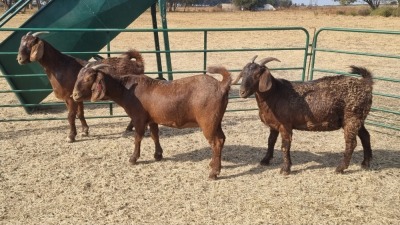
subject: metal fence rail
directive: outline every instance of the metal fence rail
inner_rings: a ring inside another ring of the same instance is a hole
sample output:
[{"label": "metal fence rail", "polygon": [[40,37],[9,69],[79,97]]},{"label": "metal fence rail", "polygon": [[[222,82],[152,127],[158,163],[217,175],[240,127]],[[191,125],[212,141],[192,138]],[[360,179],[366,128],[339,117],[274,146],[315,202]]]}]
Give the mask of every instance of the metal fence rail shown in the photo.
[{"label": "metal fence rail", "polygon": [[[289,67],[270,68],[276,70],[300,71],[299,81],[313,80],[316,74],[341,74],[351,76],[353,75],[339,69],[326,68],[317,64],[325,58],[320,54],[325,53],[339,55],[396,60],[400,59],[400,55],[395,51],[391,53],[367,52],[362,45],[356,50],[339,49],[319,46],[324,45],[324,40],[320,38],[321,34],[326,34],[330,32],[336,32],[366,34],[376,36],[388,36],[393,37],[393,42],[399,43],[400,31],[391,31],[341,28],[322,28],[315,33],[310,53],[309,48],[310,39],[308,31],[301,27],[270,27],[268,28],[220,28],[178,29],[44,29],[0,28],[0,32],[21,30],[26,31],[75,32],[104,32],[109,34],[113,32],[124,33],[142,33],[167,32],[171,34],[183,34],[196,33],[197,39],[192,42],[201,44],[189,49],[170,48],[169,43],[164,43],[166,50],[160,50],[140,49],[142,54],[150,56],[157,54],[165,55],[164,69],[159,67],[152,70],[146,70],[147,75],[167,76],[170,81],[178,76],[200,73],[205,73],[212,54],[219,53],[219,57],[229,59],[232,53],[250,53],[259,54],[265,52],[300,52],[302,57],[297,64]],[[300,33],[299,37],[300,41],[298,46],[282,47],[283,46],[266,47],[261,45],[257,47],[240,46],[236,45],[227,47],[212,47],[210,36],[217,34],[224,34],[232,32],[261,32],[265,34],[272,32],[285,32],[288,31],[295,31]],[[390,92],[383,88],[376,90],[374,86],[374,100],[372,109],[367,121],[368,124],[395,130],[400,130],[400,97],[399,92],[400,88]],[[181,57],[190,57],[197,54],[201,54],[201,62],[195,67],[188,69],[171,69],[175,61]],[[67,117],[54,117],[47,115],[36,116],[25,114],[19,117],[12,118],[0,116],[0,122],[47,120],[65,120]],[[16,103],[6,104],[0,101],[0,110],[17,107],[55,107],[60,106],[64,107],[64,103],[58,102],[42,102],[38,104],[22,104]],[[88,54],[92,55],[101,54],[107,56],[123,53],[114,48],[110,39],[103,52],[63,52],[71,55]],[[109,109],[108,115],[90,116],[86,118],[106,118],[125,117],[125,114],[114,115],[113,102],[102,102],[98,103],[85,103],[85,105],[106,105]],[[399,76],[388,76],[373,72],[375,82],[387,82],[391,84],[400,84]],[[32,77],[47,77],[43,73],[41,74],[6,74],[0,75],[0,79]],[[52,91],[50,89],[14,90],[6,89],[0,91],[0,99],[2,94],[18,93],[23,92],[35,94],[35,92]],[[228,69],[232,72],[240,72],[242,64]],[[227,111],[233,111],[254,110],[249,108],[228,109]],[[0,54],[16,55],[18,52],[1,52]],[[239,96],[231,96],[230,99],[235,99]],[[169,37],[172,42],[174,37]]]},{"label": "metal fence rail", "polygon": [[[317,47],[325,42],[319,40],[320,35],[332,32],[338,32],[350,34],[358,33],[371,35],[370,40],[372,46],[375,40],[379,40],[383,36],[390,36],[393,43],[399,43],[400,39],[400,31],[371,30],[363,29],[337,28],[322,28],[315,33],[312,48],[312,52],[310,74],[310,80],[314,79],[314,73],[319,72],[325,74],[341,74],[351,76],[355,76],[344,71],[328,69],[321,67],[317,67],[316,63],[321,60],[318,56],[322,53],[331,53],[337,55],[351,55],[352,57],[365,58],[371,59],[369,58],[392,59],[396,60],[394,65],[398,65],[400,57],[400,49],[394,49],[393,54],[389,54],[374,52],[369,52],[363,51],[364,46],[360,46],[361,51],[355,51],[331,48]],[[384,76],[376,73],[374,73],[374,79],[375,83],[382,82],[386,82],[395,86],[395,93],[389,93],[390,89],[387,87],[390,85],[381,84],[381,90],[373,92],[374,98],[371,112],[366,122],[368,124],[400,131],[400,96],[399,92],[400,88],[400,75],[396,70],[395,77]],[[384,67],[388,65],[378,65]],[[355,39],[358,37],[349,37]],[[383,98],[381,99],[374,100],[377,98]],[[376,51],[379,49],[374,49],[372,50]],[[374,91],[375,89],[376,83],[374,86]]]},{"label": "metal fence rail", "polygon": [[[75,32],[102,32],[108,34],[115,33],[141,33],[168,32],[170,35],[176,33],[182,34],[193,33],[197,33],[198,40],[192,41],[202,42],[201,48],[185,49],[174,49],[170,48],[169,43],[164,43],[167,50],[157,50],[139,49],[143,55],[148,55],[163,54],[166,58],[164,64],[165,70],[160,71],[159,69],[151,70],[146,70],[146,75],[151,75],[158,74],[160,77],[166,75],[169,80],[174,79],[174,76],[199,73],[205,73],[210,60],[209,61],[210,54],[218,53],[224,58],[229,58],[229,55],[235,53],[257,52],[258,55],[261,52],[299,52],[302,57],[296,65],[288,67],[271,68],[271,70],[291,70],[300,71],[301,74],[299,80],[305,81],[306,77],[306,66],[309,48],[309,34],[307,30],[301,27],[269,27],[265,28],[211,28],[189,29],[64,29],[34,28],[30,29],[22,28],[0,28],[0,32],[9,31],[24,31]],[[269,32],[286,32],[288,31],[300,32],[298,46],[282,47],[267,47],[262,46],[252,47],[240,46],[236,45],[231,48],[222,48],[210,47],[210,36],[216,34],[223,34],[231,32],[260,32],[265,35]],[[175,61],[171,59],[171,55],[178,58],[183,54],[202,54],[202,61],[196,68],[190,69],[171,69]],[[0,116],[0,122],[47,120],[65,120],[67,117],[54,117],[46,115],[35,116],[26,114],[16,118],[12,118]],[[22,104],[15,103],[9,104],[5,104],[0,101],[0,110],[5,110],[6,108],[21,107],[35,107],[39,109],[59,106],[64,107],[62,102],[42,102],[39,104]],[[77,55],[87,54],[92,55],[101,54],[107,56],[124,53],[115,49],[112,45],[111,37],[102,52],[63,52],[64,54]],[[100,118],[125,117],[125,115],[114,115],[113,102],[102,102],[100,103],[85,103],[85,105],[109,105],[109,115],[95,116],[86,116],[86,118]],[[52,89],[31,89],[29,90],[7,89],[5,90],[0,90],[0,99],[2,94],[17,93],[26,93],[35,94],[35,92],[47,92]],[[46,77],[46,73],[38,74],[6,74],[0,75],[0,79],[35,77]],[[243,62],[235,68],[229,68],[231,73],[240,71],[239,66],[243,66]],[[17,52],[0,52],[0,54],[9,55],[17,55]],[[230,111],[247,110],[251,109],[231,109]],[[232,96],[231,99],[237,98],[237,96]]]}]

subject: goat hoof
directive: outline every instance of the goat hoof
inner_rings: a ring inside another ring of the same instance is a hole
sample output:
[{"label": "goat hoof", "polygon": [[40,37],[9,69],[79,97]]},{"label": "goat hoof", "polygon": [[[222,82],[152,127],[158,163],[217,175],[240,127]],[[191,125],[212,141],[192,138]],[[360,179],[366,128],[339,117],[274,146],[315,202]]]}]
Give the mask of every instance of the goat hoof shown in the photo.
[{"label": "goat hoof", "polygon": [[137,158],[133,157],[132,156],[129,160],[129,161],[132,165],[136,165],[137,163]]},{"label": "goat hoof", "polygon": [[163,155],[161,154],[154,154],[154,157],[156,161],[161,161],[163,159]]},{"label": "goat hoof", "polygon": [[71,143],[75,142],[75,137],[68,137],[67,140],[68,143]]},{"label": "goat hoof", "polygon": [[265,166],[271,165],[270,164],[269,160],[261,160],[260,163],[260,165]]},{"label": "goat hoof", "polygon": [[370,162],[365,160],[361,163],[361,167],[364,169],[369,169],[370,167]]},{"label": "goat hoof", "polygon": [[340,174],[344,174],[344,169],[342,167],[338,167],[337,169],[336,167],[335,173]]},{"label": "goat hoof", "polygon": [[210,179],[208,180],[217,180],[217,175],[215,174],[210,174],[208,178]]},{"label": "goat hoof", "polygon": [[285,176],[290,175],[290,170],[288,171],[284,169],[281,169],[280,172],[280,174],[285,175]]}]

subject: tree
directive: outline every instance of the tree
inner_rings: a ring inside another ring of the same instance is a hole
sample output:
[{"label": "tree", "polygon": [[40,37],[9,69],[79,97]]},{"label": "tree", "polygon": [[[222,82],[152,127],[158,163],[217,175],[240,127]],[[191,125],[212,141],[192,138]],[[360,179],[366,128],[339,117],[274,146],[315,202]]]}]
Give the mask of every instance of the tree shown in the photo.
[{"label": "tree", "polygon": [[266,1],[268,0],[232,0],[232,3],[237,6],[244,9],[248,10],[252,10],[256,8],[257,7],[261,7],[268,2]]},{"label": "tree", "polygon": [[358,0],[334,0],[335,2],[339,2],[341,6],[342,5],[349,5],[357,1]]},{"label": "tree", "polygon": [[377,9],[379,7],[381,0],[362,0],[365,2],[369,5],[372,10]]}]

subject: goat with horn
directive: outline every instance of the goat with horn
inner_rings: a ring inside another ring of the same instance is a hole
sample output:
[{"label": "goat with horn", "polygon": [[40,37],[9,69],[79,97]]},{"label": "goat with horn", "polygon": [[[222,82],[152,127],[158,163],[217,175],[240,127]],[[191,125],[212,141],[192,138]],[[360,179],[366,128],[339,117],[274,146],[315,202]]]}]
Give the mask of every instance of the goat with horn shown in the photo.
[{"label": "goat with horn", "polygon": [[260,164],[268,165],[273,157],[275,143],[280,133],[282,141],[283,162],[281,173],[290,174],[292,162],[290,156],[290,152],[293,130],[314,131],[331,131],[343,128],[344,132],[345,146],[344,156],[341,162],[336,168],[336,172],[341,173],[348,168],[352,154],[356,146],[356,136],[360,138],[363,148],[364,158],[361,166],[368,169],[372,156],[369,131],[365,128],[364,123],[372,104],[372,73],[363,67],[351,66],[351,73],[360,75],[361,79],[342,75],[338,76],[328,76],[308,82],[291,82],[287,80],[275,78],[265,64],[272,61],[280,61],[272,57],[263,59],[257,64],[253,60],[244,67],[239,76],[243,78],[240,88],[240,97],[246,98],[255,93],[259,111],[260,120],[270,128],[267,152]]},{"label": "goat with horn", "polygon": [[[74,142],[77,134],[75,122],[76,116],[81,121],[83,134],[88,135],[89,128],[84,117],[84,107],[82,102],[75,102],[71,96],[77,76],[81,68],[89,62],[62,53],[47,42],[39,37],[39,36],[50,32],[39,32],[33,33],[29,32],[21,38],[17,59],[18,63],[22,65],[36,61],[42,66],[49,80],[55,95],[59,100],[64,100],[68,109],[68,119],[70,130],[68,137],[68,142]],[[142,74],[144,71],[144,63],[141,54],[135,50],[130,50],[117,57],[113,57],[101,60],[94,63],[104,63],[110,65],[110,71],[117,75],[132,74]],[[132,130],[133,125],[132,125],[131,121],[126,130]],[[131,60],[133,58],[136,60]]]}]

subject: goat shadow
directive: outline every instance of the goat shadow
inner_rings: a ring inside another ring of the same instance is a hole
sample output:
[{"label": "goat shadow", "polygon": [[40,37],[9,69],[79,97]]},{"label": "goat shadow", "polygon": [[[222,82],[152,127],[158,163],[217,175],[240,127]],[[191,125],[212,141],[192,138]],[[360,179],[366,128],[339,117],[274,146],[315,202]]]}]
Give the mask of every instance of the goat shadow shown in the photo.
[{"label": "goat shadow", "polygon": [[[134,131],[125,132],[125,129],[131,119],[127,117],[126,121],[112,122],[99,122],[91,125],[89,119],[89,136],[83,137],[79,137],[81,132],[81,128],[80,121],[76,120],[78,135],[76,142],[89,141],[99,139],[115,140],[115,138],[123,137],[130,138],[134,136]],[[57,133],[64,132],[66,137],[68,135],[69,131],[68,123],[65,119],[64,125],[42,128],[39,129],[35,126],[31,126],[20,130],[14,131],[10,131],[0,132],[0,139],[16,139],[20,138],[21,133],[33,133],[38,134],[38,132],[43,133],[53,133]],[[166,137],[185,135],[194,133],[201,132],[201,128],[188,128],[182,129],[172,128],[160,125],[159,130],[160,140]],[[98,131],[105,128],[118,129],[118,131],[114,132],[107,132],[109,133]],[[228,126],[235,125],[237,122],[231,121]],[[147,128],[145,135],[146,137],[150,136]],[[44,121],[34,121],[34,123],[40,123]]]},{"label": "goat shadow", "polygon": [[[222,165],[223,170],[233,169],[250,165],[254,165],[254,167],[246,171],[227,176],[222,175],[218,178],[227,179],[243,176],[258,174],[262,173],[267,170],[275,170],[280,168],[283,161],[281,151],[276,149],[275,148],[274,156],[269,166],[262,166],[259,163],[266,153],[266,148],[261,148],[245,145],[240,146],[236,145],[229,145],[224,147],[222,155],[222,160],[231,164],[227,166]],[[315,170],[323,168],[332,168],[332,172],[338,166],[342,159],[343,153],[342,151],[334,152],[322,152],[314,153],[309,151],[292,149],[291,152],[291,156],[293,165],[299,165],[306,164],[310,162],[315,162],[319,165],[312,165],[305,168],[296,170],[292,168],[292,174],[300,173],[300,172],[308,170]],[[400,155],[398,150],[378,149],[373,150],[373,157],[370,170],[382,170],[395,168],[400,169]],[[177,154],[172,156],[168,156],[168,149],[164,154],[166,157],[162,160],[168,160],[178,162],[184,162],[188,161],[193,162],[199,162],[204,160],[211,159],[211,148],[203,148],[201,149],[192,151],[187,153]],[[352,157],[351,164],[356,164],[360,165],[363,159],[363,150],[355,150]],[[345,173],[352,173],[357,171],[346,170]]]}]

